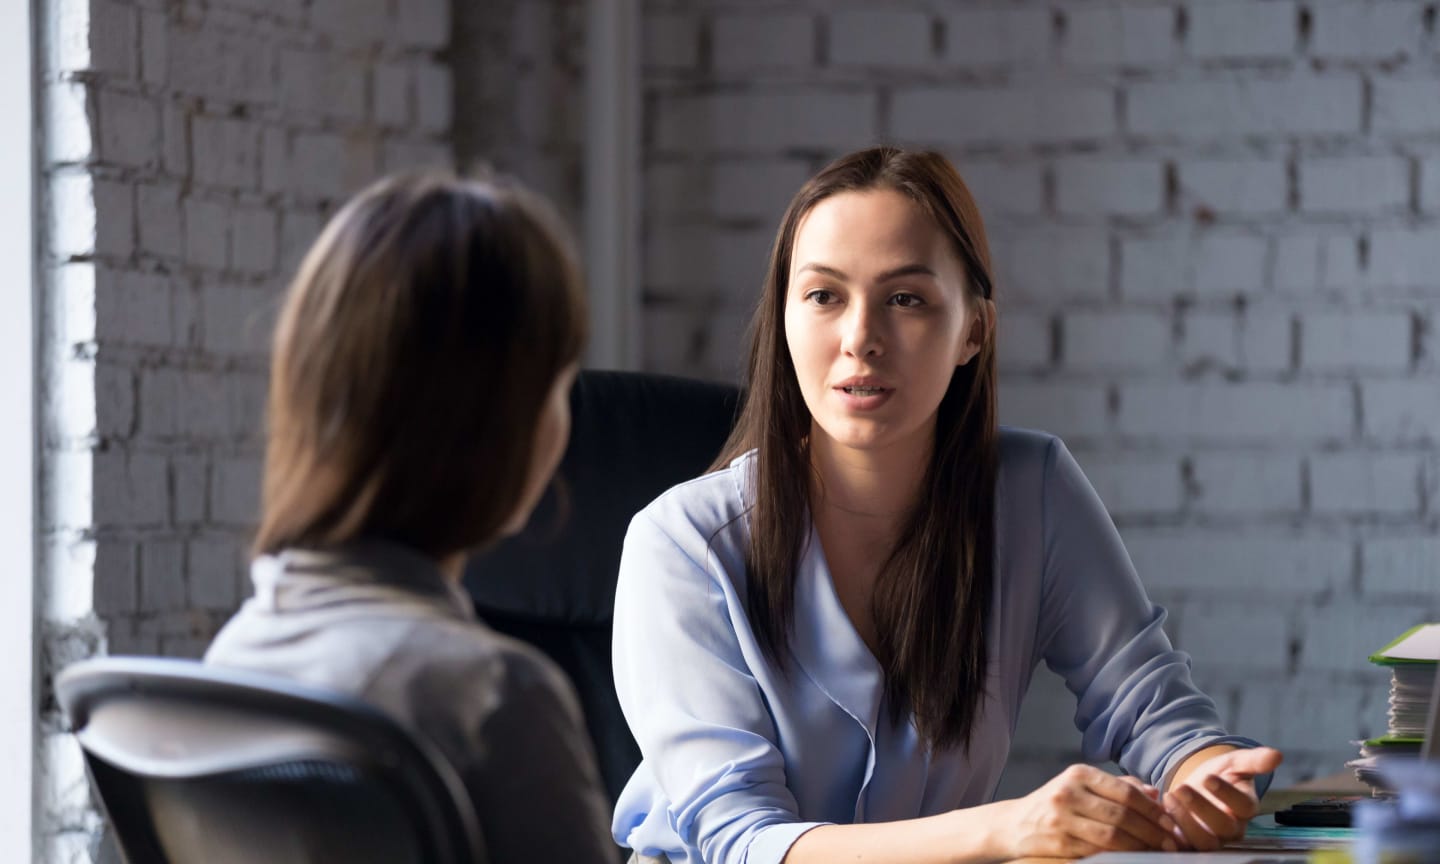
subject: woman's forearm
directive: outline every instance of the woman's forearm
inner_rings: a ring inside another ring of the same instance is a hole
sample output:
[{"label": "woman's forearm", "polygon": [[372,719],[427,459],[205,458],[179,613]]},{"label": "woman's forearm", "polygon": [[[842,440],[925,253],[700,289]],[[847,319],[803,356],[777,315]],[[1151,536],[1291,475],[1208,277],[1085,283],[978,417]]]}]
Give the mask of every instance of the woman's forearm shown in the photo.
[{"label": "woman's forearm", "polygon": [[1213,757],[1238,749],[1235,745],[1221,744],[1203,748],[1189,755],[1177,768],[1164,786],[1163,791],[1169,792],[1181,785],[1190,774],[1194,772],[1196,768]]},{"label": "woman's forearm", "polygon": [[841,861],[880,864],[975,864],[1003,860],[1010,857],[1000,846],[994,827],[999,810],[1009,803],[1004,801],[925,817],[883,823],[819,826],[801,835],[789,849],[783,864],[830,864]]}]

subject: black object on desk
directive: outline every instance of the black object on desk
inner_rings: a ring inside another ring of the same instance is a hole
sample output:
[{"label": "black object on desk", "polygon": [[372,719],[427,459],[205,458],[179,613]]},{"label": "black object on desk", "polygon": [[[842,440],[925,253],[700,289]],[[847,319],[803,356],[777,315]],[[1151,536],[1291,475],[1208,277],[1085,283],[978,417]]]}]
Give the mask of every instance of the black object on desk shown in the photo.
[{"label": "black object on desk", "polygon": [[1288,808],[1274,812],[1274,817],[1277,824],[1301,827],[1351,827],[1352,823],[1351,809],[1355,801],[1362,800],[1363,796],[1335,796],[1309,799],[1297,803]]}]

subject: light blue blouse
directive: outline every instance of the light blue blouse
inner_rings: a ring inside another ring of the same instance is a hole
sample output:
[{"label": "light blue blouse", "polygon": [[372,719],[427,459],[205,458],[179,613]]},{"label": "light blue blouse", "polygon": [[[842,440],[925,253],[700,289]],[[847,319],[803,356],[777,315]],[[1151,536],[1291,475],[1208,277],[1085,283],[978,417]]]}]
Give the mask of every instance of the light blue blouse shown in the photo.
[{"label": "light blue blouse", "polygon": [[1149,601],[1104,506],[1061,441],[1044,433],[1002,428],[997,488],[995,581],[987,644],[990,665],[985,698],[970,750],[928,754],[912,723],[891,724],[882,708],[882,671],[840,604],[813,526],[799,566],[789,676],[765,658],[745,617],[746,550],[753,452],[719,471],[674,487],[635,516],[628,530],[620,567],[614,621],[614,670],[619,700],[644,757],[618,801],[612,827],[615,840],[644,854],[712,864],[775,864],[799,835],[820,823],[892,822],[992,801],[1008,752],[1022,698],[1040,660],[1061,676],[1078,699],[1075,720],[1087,761],[1116,760],[1126,772],[1157,784],[1193,750],[1222,742],[1254,747],[1255,741],[1224,734],[1213,702],[1192,684],[1188,656],[1173,649],[1162,628],[1166,612]]}]

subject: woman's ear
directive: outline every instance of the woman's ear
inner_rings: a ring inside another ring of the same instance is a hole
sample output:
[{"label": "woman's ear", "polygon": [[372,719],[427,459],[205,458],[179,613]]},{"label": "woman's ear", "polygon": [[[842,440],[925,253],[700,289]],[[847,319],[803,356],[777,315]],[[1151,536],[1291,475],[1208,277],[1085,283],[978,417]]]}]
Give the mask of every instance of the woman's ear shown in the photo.
[{"label": "woman's ear", "polygon": [[974,313],[966,332],[966,340],[961,349],[956,366],[963,366],[971,362],[985,344],[994,337],[995,317],[995,306],[993,300],[986,298],[979,298],[974,301]]}]

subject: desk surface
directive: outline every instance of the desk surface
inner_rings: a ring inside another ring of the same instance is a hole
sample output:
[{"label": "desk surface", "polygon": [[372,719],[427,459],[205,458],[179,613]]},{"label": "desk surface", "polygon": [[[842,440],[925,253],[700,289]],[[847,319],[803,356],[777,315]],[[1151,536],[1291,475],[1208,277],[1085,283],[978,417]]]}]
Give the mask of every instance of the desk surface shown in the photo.
[{"label": "desk surface", "polygon": [[[1268,814],[1288,807],[1300,801],[1317,797],[1351,795],[1364,795],[1369,793],[1369,787],[1357,780],[1352,771],[1348,771],[1310,780],[1282,789],[1269,791],[1260,802],[1260,814]],[[1010,864],[1067,864],[1071,859],[1047,858],[1026,858],[1013,860]]]}]

